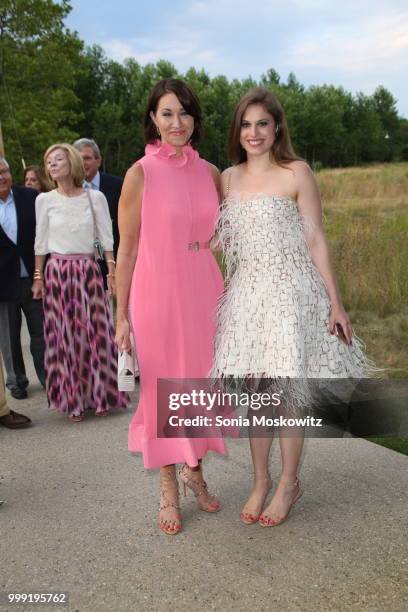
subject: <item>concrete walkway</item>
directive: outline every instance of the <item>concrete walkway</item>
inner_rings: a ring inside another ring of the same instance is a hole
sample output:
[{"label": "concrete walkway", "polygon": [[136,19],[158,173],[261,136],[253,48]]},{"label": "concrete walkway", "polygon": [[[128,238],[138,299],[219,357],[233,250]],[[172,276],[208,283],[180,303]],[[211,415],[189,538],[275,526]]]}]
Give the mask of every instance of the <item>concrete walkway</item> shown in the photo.
[{"label": "concrete walkway", "polygon": [[[192,496],[182,500],[183,532],[174,538],[160,533],[157,526],[157,473],[144,470],[141,459],[127,452],[127,428],[132,412],[101,419],[91,416],[81,423],[72,423],[60,415],[48,411],[44,394],[35,380],[30,357],[26,359],[32,383],[27,401],[10,401],[11,407],[32,417],[35,426],[27,430],[13,431],[0,427],[0,498],[8,501],[0,510],[1,592],[69,592],[69,606],[0,606],[0,610],[28,610],[53,609],[87,611],[253,611],[400,611],[408,609],[407,512],[408,457],[359,439],[309,439],[306,444],[301,475],[306,492],[286,523],[271,529],[242,525],[237,517],[248,490],[251,471],[247,440],[229,441],[230,458],[208,457],[205,463],[207,480],[223,501],[223,510],[214,516],[197,511]],[[272,474],[278,476],[278,446],[274,446]]]}]

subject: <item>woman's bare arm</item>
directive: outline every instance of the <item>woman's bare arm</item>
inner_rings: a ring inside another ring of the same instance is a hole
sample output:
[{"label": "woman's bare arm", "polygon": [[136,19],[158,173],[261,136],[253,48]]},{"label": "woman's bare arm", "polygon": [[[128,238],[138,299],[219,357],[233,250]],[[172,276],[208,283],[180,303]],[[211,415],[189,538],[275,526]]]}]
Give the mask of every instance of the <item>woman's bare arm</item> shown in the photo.
[{"label": "woman's bare arm", "polygon": [[341,325],[348,342],[351,343],[352,331],[351,325],[348,317],[344,310],[332,267],[329,248],[322,224],[322,210],[320,196],[316,181],[312,171],[305,162],[300,161],[290,164],[295,173],[298,194],[297,199],[299,210],[306,223],[306,237],[312,260],[319,272],[325,284],[331,304],[331,313],[329,325],[329,333],[336,333],[336,322]]},{"label": "woman's bare arm", "polygon": [[[219,203],[221,202],[222,198],[221,176],[219,171],[217,167],[211,163],[207,162],[209,166],[212,177],[217,191]],[[216,228],[214,228],[214,234],[211,240],[211,248],[213,252],[217,252],[222,251],[218,243],[216,232]]]},{"label": "woman's bare arm", "polygon": [[141,220],[141,213],[144,183],[144,176],[142,166],[135,164],[127,171],[123,185],[118,210],[118,222],[120,238],[120,242],[117,256],[116,273],[117,324],[116,335],[116,341],[120,350],[130,350],[130,345],[128,315],[128,305],[130,288],[134,269],[137,257]]}]

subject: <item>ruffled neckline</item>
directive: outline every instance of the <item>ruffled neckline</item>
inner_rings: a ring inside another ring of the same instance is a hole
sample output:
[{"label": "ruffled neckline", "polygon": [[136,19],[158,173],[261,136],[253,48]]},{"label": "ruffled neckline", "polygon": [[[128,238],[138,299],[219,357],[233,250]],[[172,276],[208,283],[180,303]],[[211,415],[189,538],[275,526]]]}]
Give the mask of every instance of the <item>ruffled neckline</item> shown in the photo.
[{"label": "ruffled neckline", "polygon": [[156,140],[155,142],[146,146],[145,151],[145,155],[155,155],[160,158],[166,160],[173,165],[179,167],[185,166],[186,164],[198,159],[199,155],[197,151],[190,145],[184,145],[182,148],[182,154],[178,157],[175,147],[167,143],[163,143],[159,140]]}]

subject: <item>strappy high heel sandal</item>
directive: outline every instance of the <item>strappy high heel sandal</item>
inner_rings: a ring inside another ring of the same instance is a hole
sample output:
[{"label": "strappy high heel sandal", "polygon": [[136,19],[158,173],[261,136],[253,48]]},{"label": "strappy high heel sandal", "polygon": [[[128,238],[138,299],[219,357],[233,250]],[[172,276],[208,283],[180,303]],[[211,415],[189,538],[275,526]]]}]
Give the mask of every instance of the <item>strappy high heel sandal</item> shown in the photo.
[{"label": "strappy high heel sandal", "polygon": [[68,413],[68,419],[72,422],[82,422],[84,419],[85,418],[83,414],[79,415],[75,415],[74,413],[70,413],[69,415]]},{"label": "strappy high heel sandal", "polygon": [[[169,508],[173,508],[180,511],[179,498],[178,483],[175,472],[172,470],[167,472],[160,472],[160,504],[159,509],[160,513]],[[163,518],[163,516],[159,516],[159,528],[165,533],[169,535],[175,535],[181,531],[181,518],[178,511],[175,518]],[[177,502],[175,503],[170,500],[167,495],[172,485],[177,490]]]},{"label": "strappy high heel sandal", "polygon": [[267,489],[261,503],[260,511],[258,513],[256,510],[252,511],[250,510],[244,512],[244,509],[240,514],[240,519],[244,524],[248,525],[256,523],[259,519],[261,515],[265,501],[273,485],[273,482],[269,473],[268,473],[266,477],[262,478],[255,479],[255,484],[256,481],[261,482],[267,482]]},{"label": "strappy high heel sandal", "polygon": [[[185,463],[179,473],[180,479],[182,480],[184,488],[184,496],[186,496],[186,487],[190,488],[193,492],[197,500],[197,505],[200,510],[211,513],[218,512],[221,508],[219,500],[208,492],[207,484],[203,478],[201,466],[199,470],[193,470]],[[198,474],[198,478],[193,476]]]},{"label": "strappy high heel sandal", "polygon": [[108,417],[110,413],[109,412],[108,410],[102,410],[98,412],[95,412],[95,416],[102,418],[107,417]]},{"label": "strappy high heel sandal", "polygon": [[287,512],[285,516],[279,519],[274,519],[270,517],[266,514],[262,514],[259,518],[259,524],[263,527],[270,527],[279,525],[286,521],[292,508],[298,500],[299,500],[303,493],[298,477],[296,477],[294,484],[286,484],[286,486],[291,486],[295,488],[296,492]]}]

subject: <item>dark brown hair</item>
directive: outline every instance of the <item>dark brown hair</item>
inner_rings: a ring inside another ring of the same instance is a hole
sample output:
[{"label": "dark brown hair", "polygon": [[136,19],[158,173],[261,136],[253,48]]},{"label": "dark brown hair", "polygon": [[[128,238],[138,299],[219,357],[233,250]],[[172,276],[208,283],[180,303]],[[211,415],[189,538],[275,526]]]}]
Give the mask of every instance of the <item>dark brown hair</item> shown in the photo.
[{"label": "dark brown hair", "polygon": [[278,165],[282,165],[286,162],[292,161],[300,159],[295,153],[290,138],[287,124],[284,112],[280,103],[274,94],[264,87],[256,87],[247,92],[239,102],[235,110],[230,128],[228,146],[228,153],[231,161],[234,165],[247,161],[247,155],[240,143],[241,126],[243,117],[249,105],[257,104],[262,105],[267,112],[273,117],[277,131],[274,142],[271,148],[274,160]]},{"label": "dark brown hair", "polygon": [[30,171],[34,172],[35,175],[40,184],[41,192],[47,192],[54,188],[47,178],[45,172],[41,166],[35,165],[29,165],[24,170],[23,181],[25,185],[26,174]]},{"label": "dark brown hair", "polygon": [[202,135],[202,117],[199,99],[191,87],[181,80],[177,79],[163,79],[156,84],[151,92],[148,100],[144,118],[144,137],[146,143],[152,143],[158,139],[157,131],[150,115],[151,112],[156,113],[161,97],[169,93],[174,93],[177,97],[185,111],[194,118],[194,128],[190,142],[193,147],[197,145],[201,139]]}]

